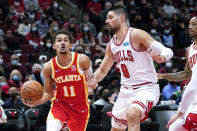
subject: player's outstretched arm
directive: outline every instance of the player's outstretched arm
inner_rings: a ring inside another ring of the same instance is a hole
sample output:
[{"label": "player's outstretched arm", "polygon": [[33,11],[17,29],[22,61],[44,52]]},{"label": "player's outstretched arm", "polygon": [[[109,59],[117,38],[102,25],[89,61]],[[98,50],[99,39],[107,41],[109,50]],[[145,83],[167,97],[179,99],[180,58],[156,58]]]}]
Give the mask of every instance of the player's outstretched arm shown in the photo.
[{"label": "player's outstretched arm", "polygon": [[108,73],[112,66],[114,62],[113,56],[109,45],[111,44],[108,44],[106,48],[105,55],[105,56],[99,68],[94,72],[93,77],[96,81],[97,82],[99,82],[103,80],[104,78]]},{"label": "player's outstretched arm", "polygon": [[189,81],[191,78],[192,72],[188,62],[187,55],[187,50],[186,52],[186,64],[184,70],[185,71],[182,71],[174,73],[158,73],[157,75],[159,80],[160,79],[166,79],[172,81],[181,81],[185,80]]},{"label": "player's outstretched arm", "polygon": [[146,32],[142,30],[138,29],[134,30],[131,34],[132,35],[131,37],[132,41],[138,45],[138,47],[140,47],[144,49],[148,49],[147,51],[149,52],[154,61],[158,62],[156,63],[161,63],[165,62],[169,60],[173,57],[173,51],[171,49],[164,46],[159,42],[155,40]]}]

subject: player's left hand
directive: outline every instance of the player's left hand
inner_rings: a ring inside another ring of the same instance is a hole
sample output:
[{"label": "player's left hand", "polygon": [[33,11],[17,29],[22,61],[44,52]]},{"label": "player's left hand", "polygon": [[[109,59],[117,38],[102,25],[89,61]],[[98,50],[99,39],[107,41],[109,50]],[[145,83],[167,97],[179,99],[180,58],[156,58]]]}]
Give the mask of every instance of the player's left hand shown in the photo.
[{"label": "player's left hand", "polygon": [[166,126],[166,128],[170,128],[168,127],[179,118],[183,116],[183,113],[179,112],[178,113],[172,116],[168,122]]},{"label": "player's left hand", "polygon": [[157,62],[157,63],[161,63],[166,62],[166,60],[165,56],[160,55],[158,52],[154,51],[147,50],[148,54],[149,53],[153,60]]}]

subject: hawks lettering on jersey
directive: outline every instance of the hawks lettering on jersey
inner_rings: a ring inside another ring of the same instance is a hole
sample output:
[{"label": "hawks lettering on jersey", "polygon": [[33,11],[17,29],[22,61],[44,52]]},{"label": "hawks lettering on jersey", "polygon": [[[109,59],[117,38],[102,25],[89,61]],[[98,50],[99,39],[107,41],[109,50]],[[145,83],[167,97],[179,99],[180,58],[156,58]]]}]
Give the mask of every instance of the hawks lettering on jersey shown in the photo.
[{"label": "hawks lettering on jersey", "polygon": [[117,52],[116,52],[114,56],[115,61],[119,63],[122,61],[134,61],[132,54],[133,53],[129,50],[125,51],[126,50],[121,50]]},{"label": "hawks lettering on jersey", "polygon": [[190,57],[189,56],[189,61],[191,68],[196,64],[197,54],[197,53],[195,54]]}]

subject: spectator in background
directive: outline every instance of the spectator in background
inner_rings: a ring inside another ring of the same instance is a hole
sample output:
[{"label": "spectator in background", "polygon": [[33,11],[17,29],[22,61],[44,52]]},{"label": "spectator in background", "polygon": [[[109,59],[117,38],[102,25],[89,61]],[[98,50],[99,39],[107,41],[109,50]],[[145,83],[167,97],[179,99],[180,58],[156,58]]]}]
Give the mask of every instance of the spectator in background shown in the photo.
[{"label": "spectator in background", "polygon": [[102,25],[106,24],[105,23],[106,17],[109,10],[112,6],[112,3],[110,1],[106,1],[104,5],[104,8],[105,9],[101,10],[100,16],[101,16]]},{"label": "spectator in background", "polygon": [[110,40],[111,38],[111,32],[110,34],[109,29],[108,31],[104,25],[101,30],[101,32],[99,32],[97,36],[98,40],[98,44],[102,45],[101,46],[105,48]]},{"label": "spectator in background", "polygon": [[165,86],[164,87],[162,91],[162,100],[170,100],[170,97],[174,92],[179,91],[180,91],[180,86],[178,86],[176,82],[172,81],[169,81],[167,85]]},{"label": "spectator in background", "polygon": [[13,51],[19,49],[20,49],[20,39],[19,41],[18,37],[15,36],[11,30],[7,30],[6,33],[6,40],[5,38],[4,42],[8,48],[10,54],[11,52],[11,55]]},{"label": "spectator in background", "polygon": [[34,47],[35,51],[39,50],[38,49],[38,46],[43,45],[42,39],[41,38],[38,32],[38,28],[36,24],[34,22],[31,26],[31,31],[27,34],[26,39],[27,42]]},{"label": "spectator in background", "polygon": [[86,9],[90,17],[90,21],[96,26],[97,31],[100,31],[101,27],[101,19],[100,15],[101,11],[101,4],[97,1],[99,0],[92,0],[88,2]]},{"label": "spectator in background", "polygon": [[52,46],[52,41],[50,37],[46,38],[46,39],[43,46],[42,47],[40,51],[40,54],[45,55],[49,58],[47,59],[50,59],[56,55],[56,54]]},{"label": "spectator in background", "polygon": [[5,41],[0,40],[0,53],[2,53],[9,52],[7,46],[4,42]]},{"label": "spectator in background", "polygon": [[27,75],[25,78],[25,82],[30,80],[34,80],[34,77],[31,75]]},{"label": "spectator in background", "polygon": [[47,35],[47,34],[49,30],[49,26],[47,22],[47,15],[44,13],[42,13],[40,18],[36,23],[36,24],[38,28],[38,32],[42,39],[43,38]]},{"label": "spectator in background", "polygon": [[19,93],[16,87],[10,87],[9,92],[9,97],[5,102],[3,106],[5,108],[16,108],[16,104],[18,103],[22,103],[21,99],[20,98],[18,95]]},{"label": "spectator in background", "polygon": [[52,38],[56,31],[57,32],[59,30],[59,26],[57,22],[55,21],[51,23],[49,31],[50,35],[51,39]]},{"label": "spectator in background", "polygon": [[158,33],[156,29],[151,29],[150,33],[153,38],[158,41],[162,43],[161,37],[159,35],[159,31]]},{"label": "spectator in background", "polygon": [[19,92],[20,90],[20,89],[23,84],[22,80],[22,76],[19,70],[13,70],[10,75],[10,77],[8,81],[8,85],[11,87],[16,87]]},{"label": "spectator in background", "polygon": [[7,80],[5,76],[0,76],[0,81],[1,93],[1,97],[3,101],[7,100],[9,95],[9,92],[8,94],[10,86],[7,84]]},{"label": "spectator in background", "polygon": [[24,15],[24,5],[23,0],[14,0],[14,6],[18,15]]},{"label": "spectator in background", "polygon": [[93,34],[90,32],[90,28],[88,24],[84,24],[82,32],[80,33],[78,37],[79,39],[79,44],[85,47],[95,46],[94,45],[96,44],[94,38]]},{"label": "spectator in background", "polygon": [[166,0],[166,2],[164,6],[163,7],[164,11],[166,12],[168,17],[171,18],[173,14],[177,13],[177,11],[175,7],[173,6],[171,1],[170,0]]},{"label": "spectator in background", "polygon": [[32,66],[32,75],[30,75],[34,78],[33,79],[37,81],[43,85],[44,83],[44,79],[43,75],[41,71],[42,71],[42,66],[40,64],[36,63]]},{"label": "spectator in background", "polygon": [[50,7],[52,3],[52,0],[38,0],[39,4],[39,7],[41,7],[43,11],[47,11]]},{"label": "spectator in background", "polygon": [[[70,23],[68,26],[68,30],[72,37],[72,49],[76,48],[74,47],[77,46],[79,43],[78,36],[79,30],[78,29],[78,25],[73,23]],[[76,25],[77,25],[77,26],[76,27]]]},{"label": "spectator in background", "polygon": [[162,41],[164,42],[162,42],[164,45],[165,46],[172,48],[174,47],[173,40],[173,36],[171,32],[171,28],[169,23],[170,22],[166,21],[164,23],[164,28],[162,36]]},{"label": "spectator in background", "polygon": [[107,94],[111,91],[106,87],[103,87],[100,91],[98,95],[99,97],[99,99],[94,102],[94,105],[96,105],[104,107],[108,102]]},{"label": "spectator in background", "polygon": [[[69,30],[71,24],[72,24],[75,29],[74,29],[78,34],[79,32],[79,25],[77,23],[77,19],[75,15],[72,15],[70,16],[68,21],[64,23],[63,28],[63,29],[67,31],[68,30]],[[75,25],[73,25],[73,24],[74,24]]]},{"label": "spectator in background", "polygon": [[33,11],[38,11],[39,7],[39,5],[38,0],[23,0],[24,2],[24,6],[26,10],[29,10],[31,7]]},{"label": "spectator in background", "polygon": [[73,49],[78,53],[84,54],[85,51],[83,47],[84,46],[78,45]]},{"label": "spectator in background", "polygon": [[11,72],[15,69],[19,70],[19,71],[22,75],[22,79],[24,79],[27,73],[27,71],[25,65],[20,63],[19,61],[20,57],[16,54],[12,54],[14,55],[11,55],[11,63],[8,64],[5,69],[7,73],[7,76],[5,77],[9,78]]},{"label": "spectator in background", "polygon": [[47,56],[46,55],[42,55],[42,53],[39,57],[39,62],[42,67],[43,67],[43,66],[47,61]]},{"label": "spectator in background", "polygon": [[95,38],[97,35],[97,31],[94,24],[89,21],[89,17],[88,13],[84,13],[82,16],[82,21],[79,25],[80,30],[82,33],[84,25],[87,24],[88,24],[88,26],[91,34],[92,33],[94,36]]},{"label": "spectator in background", "polygon": [[180,87],[180,91],[177,91],[173,93],[170,97],[170,100],[175,100],[177,105],[179,105],[179,104],[181,101],[183,93],[188,84],[188,81],[182,81],[180,85],[181,89]]},{"label": "spectator in background", "polygon": [[18,34],[23,36],[24,37],[30,32],[31,26],[31,25],[28,18],[26,17],[25,17],[23,22],[19,24],[18,29]]},{"label": "spectator in background", "polygon": [[6,76],[5,66],[6,66],[3,62],[3,57],[4,56],[0,55],[0,76]]}]

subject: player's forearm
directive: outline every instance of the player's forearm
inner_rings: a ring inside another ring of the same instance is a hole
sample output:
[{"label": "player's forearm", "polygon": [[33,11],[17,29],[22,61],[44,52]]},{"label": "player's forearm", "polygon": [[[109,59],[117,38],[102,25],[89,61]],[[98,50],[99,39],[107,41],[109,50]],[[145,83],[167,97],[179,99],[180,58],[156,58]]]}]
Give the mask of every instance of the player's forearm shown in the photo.
[{"label": "player's forearm", "polygon": [[107,74],[106,72],[102,71],[102,69],[100,68],[98,68],[93,75],[93,78],[97,79],[96,80],[96,82],[98,82],[102,81]]},{"label": "player's forearm", "polygon": [[53,96],[53,94],[46,92],[45,91],[42,97],[37,105],[43,104],[44,103],[50,100]]},{"label": "player's forearm", "polygon": [[163,78],[168,80],[171,81],[178,81],[189,80],[189,76],[183,71],[175,73],[167,73],[162,75]]}]

